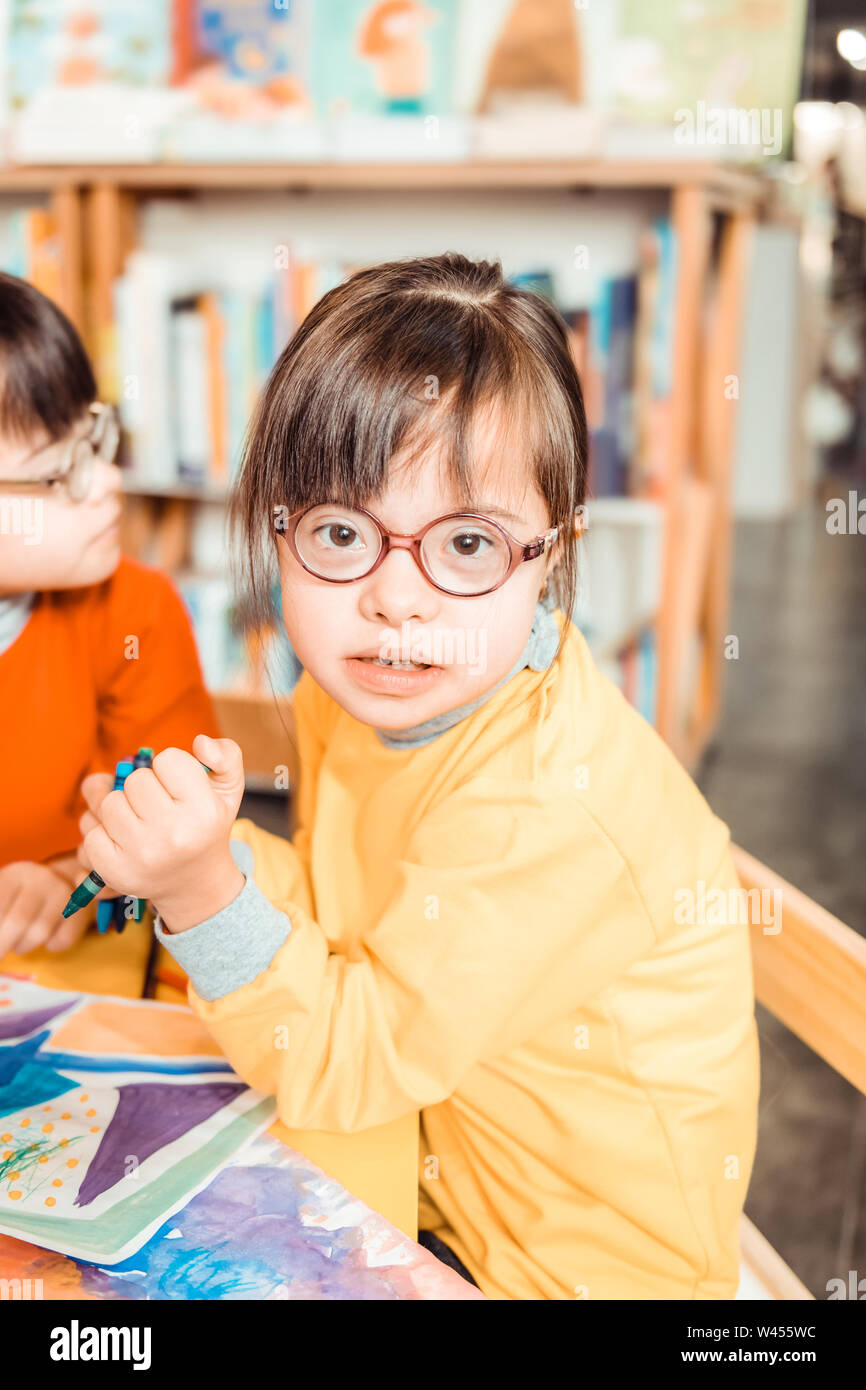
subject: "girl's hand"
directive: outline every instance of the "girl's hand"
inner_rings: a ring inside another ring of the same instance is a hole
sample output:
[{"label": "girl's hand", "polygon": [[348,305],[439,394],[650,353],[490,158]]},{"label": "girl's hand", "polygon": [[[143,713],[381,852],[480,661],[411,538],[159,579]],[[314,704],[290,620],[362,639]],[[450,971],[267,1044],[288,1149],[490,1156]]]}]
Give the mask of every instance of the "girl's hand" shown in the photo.
[{"label": "girl's hand", "polygon": [[16,861],[0,868],[0,960],[11,950],[23,955],[41,946],[52,951],[62,951],[74,945],[90,925],[90,915],[84,911],[64,920],[61,912],[77,881],[78,862],[75,855],[67,855],[45,863],[30,861]]},{"label": "girl's hand", "polygon": [[[244,791],[242,751],[234,741],[198,735],[193,745],[197,757],[173,747],[156,754],[151,768],[138,768],[128,775],[122,790],[113,790],[111,774],[94,774],[84,779],[81,788],[90,810],[78,822],[84,837],[79,857],[87,869],[93,868],[124,895],[149,899],[169,931],[180,931],[197,924],[231,902],[243,888],[244,878],[230,854],[229,837]],[[213,769],[210,777],[201,763]]]}]

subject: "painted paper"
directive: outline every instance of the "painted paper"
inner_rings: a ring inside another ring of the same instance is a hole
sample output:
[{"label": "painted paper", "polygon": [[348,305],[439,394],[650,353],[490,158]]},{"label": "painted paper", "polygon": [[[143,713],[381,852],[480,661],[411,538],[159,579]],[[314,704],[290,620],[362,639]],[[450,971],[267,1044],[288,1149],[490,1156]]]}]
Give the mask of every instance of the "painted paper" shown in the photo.
[{"label": "painted paper", "polygon": [[[6,978],[0,988],[0,1230],[70,1255],[113,1263],[131,1254],[238,1149],[274,1121],[276,1103],[247,1087],[202,1035],[202,1027],[185,1007],[61,992]],[[141,1018],[150,1018],[151,1047],[162,1051],[147,1053]]]},{"label": "painted paper", "polygon": [[[187,1007],[47,990],[0,975],[0,1098],[0,1135],[11,1136],[0,1143],[0,1277],[5,1297],[56,1300],[304,1300],[482,1299],[481,1292],[292,1148],[261,1129],[275,1117],[271,1100],[266,1117],[258,1112],[263,1100],[231,1073],[199,1018]],[[134,1155],[139,1177],[121,1175],[129,1155]],[[19,1199],[9,1197],[12,1190],[27,1192],[25,1221]],[[41,1212],[46,1197],[55,1205]]]}]

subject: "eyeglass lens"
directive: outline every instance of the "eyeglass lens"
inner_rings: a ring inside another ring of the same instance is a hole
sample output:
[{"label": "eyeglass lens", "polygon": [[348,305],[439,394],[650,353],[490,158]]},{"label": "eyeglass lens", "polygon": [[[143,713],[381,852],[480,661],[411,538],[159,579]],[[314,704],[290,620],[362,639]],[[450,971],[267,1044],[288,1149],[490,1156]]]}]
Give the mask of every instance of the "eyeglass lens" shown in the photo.
[{"label": "eyeglass lens", "polygon": [[76,441],[73,446],[70,465],[66,480],[67,488],[70,498],[75,501],[81,501],[86,497],[90,487],[93,473],[94,455],[91,443],[88,439],[83,438]]},{"label": "eyeglass lens", "polygon": [[120,437],[119,425],[113,410],[106,408],[97,415],[92,428],[88,435],[79,438],[73,443],[69,470],[66,479],[67,490],[72,501],[81,501],[87,496],[92,482],[94,457],[110,464],[115,459]]},{"label": "eyeglass lens", "polygon": [[[506,541],[496,528],[473,517],[456,516],[437,523],[425,535],[422,544],[422,556],[430,577],[445,589],[466,595],[484,592],[500,581],[507,571],[511,557]],[[368,517],[354,510],[322,505],[309,510],[301,519],[295,533],[295,544],[305,564],[319,576],[326,579],[347,580],[360,578],[370,570],[378,557],[382,542],[378,530]]]}]

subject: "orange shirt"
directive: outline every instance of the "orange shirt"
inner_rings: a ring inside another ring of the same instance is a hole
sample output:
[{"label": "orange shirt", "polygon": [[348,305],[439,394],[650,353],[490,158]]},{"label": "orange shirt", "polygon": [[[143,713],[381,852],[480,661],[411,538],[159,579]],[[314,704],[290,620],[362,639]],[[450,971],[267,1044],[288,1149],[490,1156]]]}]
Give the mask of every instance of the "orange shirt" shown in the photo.
[{"label": "orange shirt", "polygon": [[82,838],[77,824],[86,807],[79,787],[91,771],[113,771],[118,758],[134,755],[139,747],[181,747],[189,752],[196,733],[220,736],[212,704],[205,687],[189,617],[180,597],[166,574],[124,556],[113,575],[98,585],[39,593],[26,626],[0,657],[0,865],[22,859],[41,861],[74,850]]}]

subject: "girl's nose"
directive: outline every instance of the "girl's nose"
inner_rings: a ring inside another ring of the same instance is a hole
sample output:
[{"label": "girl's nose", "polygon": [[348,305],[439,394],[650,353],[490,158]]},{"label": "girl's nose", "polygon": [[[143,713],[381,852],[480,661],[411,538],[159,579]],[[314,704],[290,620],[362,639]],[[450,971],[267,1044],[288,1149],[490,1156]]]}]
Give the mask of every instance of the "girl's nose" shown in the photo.
[{"label": "girl's nose", "polygon": [[379,620],[392,627],[398,627],[404,622],[413,621],[425,622],[431,620],[439,607],[439,594],[419,568],[410,551],[403,549],[392,549],[369,580],[362,599],[362,610],[371,621]]}]

